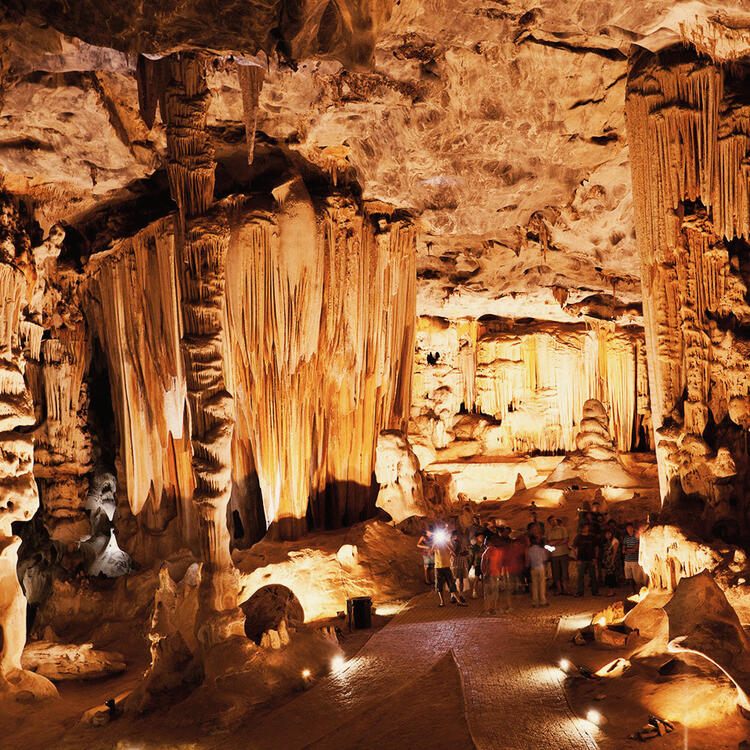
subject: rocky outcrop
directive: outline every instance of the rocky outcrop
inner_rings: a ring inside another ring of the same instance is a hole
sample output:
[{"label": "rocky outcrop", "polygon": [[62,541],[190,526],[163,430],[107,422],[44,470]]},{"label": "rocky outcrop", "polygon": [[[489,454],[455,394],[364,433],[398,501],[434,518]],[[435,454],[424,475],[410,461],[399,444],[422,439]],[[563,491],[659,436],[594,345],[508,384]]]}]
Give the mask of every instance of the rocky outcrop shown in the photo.
[{"label": "rocky outcrop", "polygon": [[409,517],[430,515],[430,509],[425,501],[419,462],[404,434],[396,430],[387,430],[379,434],[376,452],[375,473],[376,479],[380,486],[376,505],[386,511],[397,524]]},{"label": "rocky outcrop", "polygon": [[678,585],[673,596],[664,607],[668,619],[669,635],[669,652],[687,652],[702,656],[720,669],[736,686],[738,704],[747,718],[750,718],[750,640],[735,612],[708,572],[703,572],[696,575],[683,578]]},{"label": "rocky outcrop", "polygon": [[92,644],[67,644],[45,641],[31,641],[24,649],[22,659],[23,667],[54,682],[73,680],[94,680],[124,672],[127,668],[122,654],[94,649]]}]

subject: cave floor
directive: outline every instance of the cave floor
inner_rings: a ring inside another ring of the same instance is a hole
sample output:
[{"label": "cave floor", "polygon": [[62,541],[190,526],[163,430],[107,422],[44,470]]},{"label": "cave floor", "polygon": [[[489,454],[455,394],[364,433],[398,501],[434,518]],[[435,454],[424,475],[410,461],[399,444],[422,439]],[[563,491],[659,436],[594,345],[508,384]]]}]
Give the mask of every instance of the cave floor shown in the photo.
[{"label": "cave floor", "polygon": [[[429,592],[417,597],[385,627],[373,635],[360,652],[339,672],[321,681],[307,692],[256,723],[211,746],[219,748],[299,748],[410,747],[414,746],[499,748],[508,749],[549,748],[579,750],[596,747],[593,725],[573,715],[562,689],[562,673],[555,665],[554,643],[560,616],[587,611],[590,617],[578,617],[587,624],[592,613],[603,606],[604,599],[553,597],[548,608],[533,609],[527,594],[513,597],[514,611],[508,615],[488,616],[481,614],[482,600],[468,600],[469,607],[438,607],[435,593]],[[444,679],[431,693],[421,689],[431,687],[436,670]],[[449,665],[458,679],[451,680]]]},{"label": "cave floor", "polygon": [[[621,654],[610,651],[573,646],[571,636],[613,600],[603,597],[549,597],[550,607],[533,609],[528,594],[513,596],[513,612],[494,616],[482,615],[482,600],[469,600],[466,609],[451,605],[439,609],[433,590],[414,597],[382,629],[354,632],[348,645],[363,644],[340,670],[314,681],[309,689],[250,714],[241,724],[221,733],[202,731],[194,724],[168,721],[156,713],[137,720],[122,717],[101,728],[77,726],[72,716],[63,731],[51,732],[41,747],[134,750],[234,750],[272,750],[370,748],[398,749],[415,747],[559,750],[616,749],[628,744],[627,735],[646,722],[650,709],[636,699],[649,686],[647,681],[611,685],[607,702],[594,694],[603,690],[591,680],[566,695],[563,672],[557,666],[561,655],[596,669]],[[582,717],[590,707],[599,708],[611,721],[600,729]],[[700,739],[693,734],[689,747],[724,747],[713,734]],[[658,741],[661,748],[683,747],[677,732]],[[0,747],[36,748],[34,742],[4,745],[0,736]]]}]

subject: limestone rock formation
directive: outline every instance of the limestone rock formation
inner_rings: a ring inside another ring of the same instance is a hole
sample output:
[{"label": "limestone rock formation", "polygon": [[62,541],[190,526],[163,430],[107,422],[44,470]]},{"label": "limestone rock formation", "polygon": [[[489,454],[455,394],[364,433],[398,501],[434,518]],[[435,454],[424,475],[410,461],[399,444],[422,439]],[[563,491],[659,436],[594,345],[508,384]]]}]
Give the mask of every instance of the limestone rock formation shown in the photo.
[{"label": "limestone rock formation", "polygon": [[576,449],[587,458],[595,460],[606,461],[615,459],[617,455],[613,445],[608,426],[609,422],[607,412],[602,403],[595,399],[588,399],[583,406],[583,416],[580,423],[580,431],[576,437]]},{"label": "limestone rock formation", "polygon": [[714,524],[731,519],[745,526],[748,506],[743,498],[747,472],[745,452],[737,442],[745,428],[746,373],[742,321],[746,318],[747,306],[742,264],[750,233],[750,212],[742,163],[749,151],[746,133],[747,113],[740,92],[744,90],[744,76],[734,74],[732,66],[700,57],[695,51],[671,49],[653,55],[644,51],[634,57],[629,68],[626,108],[631,145],[636,222],[644,281],[644,304],[653,411],[663,495],[668,505],[677,506],[686,495],[702,498],[705,523]]},{"label": "limestone rock formation", "polygon": [[651,443],[647,372],[643,355],[644,343],[639,331],[631,327],[616,328],[549,323],[534,323],[485,317],[480,321],[459,321],[422,317],[419,321],[413,393],[413,433],[430,437],[435,448],[443,448],[456,437],[454,428],[461,410],[494,418],[499,425],[484,439],[486,449],[508,453],[574,451],[582,407],[588,398],[597,398],[613,405],[606,427],[614,435],[620,451]]},{"label": "limestone rock formation", "polygon": [[30,436],[21,432],[19,428],[34,426],[35,417],[32,399],[24,377],[25,363],[21,346],[21,317],[29,291],[29,277],[33,268],[28,257],[29,241],[16,209],[8,195],[0,192],[0,333],[0,512],[0,695],[9,691],[27,691],[39,697],[56,693],[43,678],[37,678],[22,669],[21,659],[26,637],[26,602],[16,572],[20,538],[13,533],[12,522],[29,521],[39,507],[38,492],[33,473],[33,442]]},{"label": "limestone rock formation", "polygon": [[736,613],[728,603],[724,595],[709,573],[705,571],[694,576],[686,577],[680,581],[671,600],[664,606],[669,622],[669,650],[675,652],[688,652],[701,655],[717,666],[730,678],[737,688],[739,705],[750,718],[750,639],[740,623]]},{"label": "limestone rock formation", "polygon": [[386,511],[396,524],[412,516],[430,516],[430,509],[425,501],[419,462],[404,434],[396,430],[387,430],[379,434],[376,452],[375,475],[380,486],[376,505]]},{"label": "limestone rock formation", "polygon": [[121,654],[94,649],[92,644],[65,644],[46,641],[32,641],[25,646],[22,658],[22,667],[55,682],[70,680],[92,680],[120,673],[126,670],[126,664]]}]

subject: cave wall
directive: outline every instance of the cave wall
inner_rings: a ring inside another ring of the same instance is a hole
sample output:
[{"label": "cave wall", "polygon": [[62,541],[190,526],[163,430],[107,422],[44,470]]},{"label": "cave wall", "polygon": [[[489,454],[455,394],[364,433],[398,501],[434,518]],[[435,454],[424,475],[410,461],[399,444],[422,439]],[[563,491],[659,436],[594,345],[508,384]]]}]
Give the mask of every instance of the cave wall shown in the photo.
[{"label": "cave wall", "polygon": [[651,436],[644,335],[641,328],[593,321],[587,324],[536,321],[522,322],[486,317],[478,321],[419,317],[413,393],[413,415],[430,413],[452,418],[461,411],[489,416],[499,421],[501,429],[496,439],[498,449],[503,453],[560,452],[575,450],[575,440],[585,400],[596,397],[609,407],[610,429],[619,450],[625,452],[650,445]]},{"label": "cave wall", "polygon": [[750,425],[749,305],[747,278],[750,231],[750,67],[741,63],[722,64],[700,56],[689,48],[673,47],[654,55],[644,51],[634,56],[629,67],[626,108],[631,155],[636,227],[640,253],[650,388],[662,493],[666,510],[697,506],[704,530],[739,538],[748,523],[747,429]]}]

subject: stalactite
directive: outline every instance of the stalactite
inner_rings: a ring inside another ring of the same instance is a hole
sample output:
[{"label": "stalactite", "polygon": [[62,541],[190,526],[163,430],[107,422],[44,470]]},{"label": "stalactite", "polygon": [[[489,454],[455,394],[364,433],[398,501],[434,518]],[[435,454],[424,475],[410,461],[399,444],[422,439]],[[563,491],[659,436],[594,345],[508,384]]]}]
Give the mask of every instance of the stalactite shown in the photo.
[{"label": "stalactite", "polygon": [[[182,438],[185,406],[185,385],[179,347],[180,327],[175,252],[171,221],[165,218],[130,238],[119,241],[109,251],[92,256],[87,267],[87,278],[83,292],[87,318],[107,357],[108,372],[111,380],[114,412],[120,436],[120,454],[124,465],[127,493],[132,513],[139,514],[151,492],[158,508],[163,492],[164,465],[171,439]],[[180,491],[189,498],[189,487],[183,486]]]},{"label": "stalactite", "polygon": [[258,103],[266,71],[258,65],[238,62],[237,69],[240,88],[242,97],[244,122],[246,133],[247,152],[248,164],[252,164],[254,156],[254,150],[258,113]]},{"label": "stalactite", "polygon": [[459,321],[457,325],[457,331],[459,339],[459,348],[458,355],[461,378],[461,396],[465,409],[469,411],[474,411],[476,407],[476,380],[477,358],[477,333],[478,325],[476,321]]},{"label": "stalactite", "polygon": [[137,57],[136,68],[136,78],[138,90],[139,108],[141,116],[146,124],[150,128],[154,126],[157,103],[160,107],[162,118],[164,118],[166,109],[165,102],[166,87],[169,82],[169,61],[163,58],[153,59],[142,54]]},{"label": "stalactite", "polygon": [[316,524],[332,526],[356,520],[373,512],[372,476],[375,446],[380,429],[403,429],[408,412],[414,331],[415,279],[415,232],[408,222],[379,219],[380,227],[349,198],[335,195],[327,200],[320,221],[301,181],[295,180],[274,192],[281,207],[277,218],[265,213],[251,215],[233,238],[228,259],[230,335],[234,348],[234,372],[239,434],[251,442],[267,518],[283,538],[305,533],[308,502]]},{"label": "stalactite", "polygon": [[524,333],[492,331],[480,336],[478,344],[477,395],[478,410],[502,420],[505,448],[511,452],[535,450],[554,452],[574,450],[578,423],[584,402],[593,397],[609,405],[611,433],[615,435],[618,449],[625,452],[632,448],[637,405],[636,364],[637,336],[631,332],[611,330],[604,325],[590,330],[531,331]]},{"label": "stalactite", "polygon": [[727,416],[746,430],[750,425],[750,400],[746,389],[750,379],[743,326],[750,317],[746,287],[740,266],[744,259],[731,254],[727,241],[750,238],[750,204],[748,198],[750,151],[750,107],[746,102],[746,72],[711,62],[686,49],[673,48],[656,55],[641,53],[631,62],[627,87],[626,110],[630,147],[637,236],[640,250],[653,417],[663,499],[679,502],[678,486],[685,493],[702,495],[706,502],[704,515],[714,520],[736,513],[729,500],[733,484],[748,468],[735,465],[734,445],[722,442],[725,430],[711,438],[706,429],[712,419],[718,424]]}]

